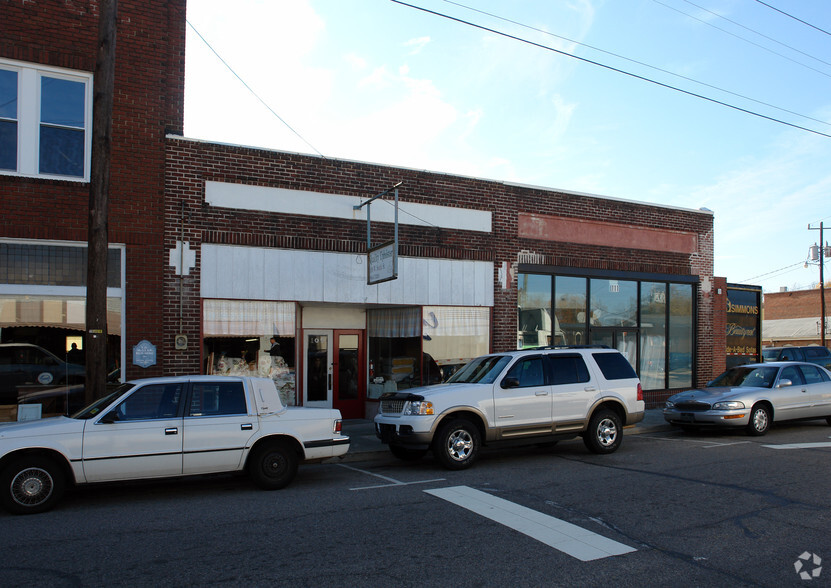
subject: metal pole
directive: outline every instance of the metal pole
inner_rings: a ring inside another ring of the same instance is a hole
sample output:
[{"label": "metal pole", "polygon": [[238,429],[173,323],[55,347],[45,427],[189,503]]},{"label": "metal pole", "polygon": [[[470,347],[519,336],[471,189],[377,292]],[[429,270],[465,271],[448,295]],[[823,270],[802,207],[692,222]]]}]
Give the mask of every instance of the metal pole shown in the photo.
[{"label": "metal pole", "polygon": [[824,247],[823,232],[824,226],[822,222],[820,224],[820,246],[819,251],[820,273],[820,284],[821,306],[821,344],[826,347],[826,308],[824,284]]}]

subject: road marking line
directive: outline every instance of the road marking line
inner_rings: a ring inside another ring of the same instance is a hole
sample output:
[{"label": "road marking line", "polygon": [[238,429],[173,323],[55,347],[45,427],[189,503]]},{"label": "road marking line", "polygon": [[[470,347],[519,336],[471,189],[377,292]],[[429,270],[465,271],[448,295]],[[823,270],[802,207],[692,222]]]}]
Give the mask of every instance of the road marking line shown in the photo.
[{"label": "road marking line", "polygon": [[336,464],[341,467],[389,481],[389,484],[351,488],[349,489],[353,491],[388,487],[399,486],[403,486],[436,482],[445,481],[445,478],[427,480],[423,480],[411,482],[404,482],[385,476],[350,466],[343,464]]},{"label": "road marking line", "polygon": [[797,443],[791,444],[769,445],[763,445],[763,447],[774,449],[803,449],[818,448],[831,447],[831,442],[816,442],[814,443]]},{"label": "road marking line", "polygon": [[674,438],[645,435],[639,435],[638,438],[677,442],[695,443],[705,445],[703,448],[723,447],[735,445],[752,443],[752,441],[740,441],[725,443],[721,443],[713,441],[692,439],[688,438]]},{"label": "road marking line", "polygon": [[430,489],[425,492],[452,503],[513,529],[582,561],[590,561],[632,552],[636,549],[604,537],[593,532],[534,510],[465,486]]}]

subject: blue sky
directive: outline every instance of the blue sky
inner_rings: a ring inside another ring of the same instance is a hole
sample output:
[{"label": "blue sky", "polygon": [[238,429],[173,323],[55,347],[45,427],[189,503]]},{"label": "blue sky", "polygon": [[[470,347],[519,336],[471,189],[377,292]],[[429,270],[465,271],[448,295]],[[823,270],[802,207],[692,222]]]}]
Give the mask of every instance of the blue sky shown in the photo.
[{"label": "blue sky", "polygon": [[[273,113],[244,86],[189,27],[187,37],[185,135],[196,138],[486,178],[715,212],[715,273],[731,282],[762,285],[766,291],[810,288],[819,282],[818,267],[802,265],[820,232],[806,229],[824,220],[831,242],[831,138],[769,121],[543,49],[386,0],[188,0],[188,21],[267,105]],[[757,0],[575,0],[479,1],[414,0],[410,3],[816,131],[831,136],[831,36],[780,14]],[[831,4],[824,0],[764,1],[821,29],[831,32]]]}]

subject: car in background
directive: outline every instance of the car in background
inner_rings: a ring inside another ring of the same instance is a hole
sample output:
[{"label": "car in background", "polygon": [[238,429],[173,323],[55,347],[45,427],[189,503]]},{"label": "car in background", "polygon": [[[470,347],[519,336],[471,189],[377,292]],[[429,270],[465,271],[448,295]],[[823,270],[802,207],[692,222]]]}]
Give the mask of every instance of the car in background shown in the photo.
[{"label": "car in background", "polygon": [[85,382],[85,366],[72,363],[68,363],[49,351],[37,345],[25,343],[2,343],[0,347],[0,404],[17,404],[18,394],[27,390],[81,383]]},{"label": "car in background", "polygon": [[803,361],[819,365],[827,369],[831,370],[831,350],[826,347],[818,345],[813,345],[809,346],[793,346],[773,347],[762,349],[762,359],[765,362],[782,361]]},{"label": "car in background", "polygon": [[775,362],[737,366],[729,369],[702,388],[685,391],[672,396],[667,400],[663,413],[666,421],[687,431],[693,431],[707,427],[743,427],[749,435],[760,436],[765,434],[773,422],[824,418],[831,426],[831,372],[814,364],[803,362]]}]

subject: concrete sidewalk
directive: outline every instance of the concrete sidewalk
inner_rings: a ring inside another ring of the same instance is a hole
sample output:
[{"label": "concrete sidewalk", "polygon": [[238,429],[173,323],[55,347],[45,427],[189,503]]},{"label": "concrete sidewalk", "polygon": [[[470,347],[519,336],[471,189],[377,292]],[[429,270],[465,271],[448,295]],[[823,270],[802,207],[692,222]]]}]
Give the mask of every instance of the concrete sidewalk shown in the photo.
[{"label": "concrete sidewalk", "polygon": [[[390,455],[388,447],[382,443],[376,436],[373,421],[365,419],[349,419],[343,421],[343,432],[350,436],[350,447],[348,453],[340,459],[352,461],[371,459]],[[672,430],[671,425],[664,420],[662,409],[650,409],[645,411],[644,421],[624,429],[624,436],[639,434]]]}]

